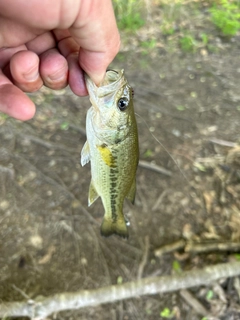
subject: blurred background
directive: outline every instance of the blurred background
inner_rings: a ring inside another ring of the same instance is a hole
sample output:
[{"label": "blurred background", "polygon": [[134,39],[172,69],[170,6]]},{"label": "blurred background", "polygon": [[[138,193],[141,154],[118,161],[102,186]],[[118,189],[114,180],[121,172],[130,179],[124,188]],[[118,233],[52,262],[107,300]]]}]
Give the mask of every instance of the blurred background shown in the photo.
[{"label": "blurred background", "polygon": [[[112,284],[119,284],[150,276],[173,274],[218,263],[240,259],[239,253],[213,251],[200,253],[177,250],[163,254],[156,254],[157,249],[181,240],[192,243],[208,244],[222,242],[240,242],[240,132],[239,128],[240,110],[239,80],[240,76],[240,2],[227,0],[210,1],[164,0],[113,0],[114,8],[122,39],[122,47],[111,68],[124,68],[127,77],[135,92],[135,108],[139,130],[140,160],[147,162],[148,168],[139,165],[137,176],[137,192],[135,205],[125,202],[124,212],[130,222],[129,239],[125,240],[118,237],[101,238],[99,229],[103,215],[103,209],[100,199],[88,209],[87,202],[90,179],[90,166],[80,167],[80,152],[85,140],[85,117],[90,104],[89,99],[76,97],[68,88],[58,91],[42,88],[40,92],[29,95],[37,106],[36,116],[23,124],[0,113],[0,301],[20,301],[25,299],[22,292],[32,299],[66,291],[98,288]],[[162,319],[210,319],[190,305],[177,291],[170,294],[147,296],[82,310],[64,312],[53,315],[50,319],[117,319],[121,320]],[[239,286],[235,278],[212,285],[195,288],[190,292],[206,309],[213,319],[240,319]]]}]

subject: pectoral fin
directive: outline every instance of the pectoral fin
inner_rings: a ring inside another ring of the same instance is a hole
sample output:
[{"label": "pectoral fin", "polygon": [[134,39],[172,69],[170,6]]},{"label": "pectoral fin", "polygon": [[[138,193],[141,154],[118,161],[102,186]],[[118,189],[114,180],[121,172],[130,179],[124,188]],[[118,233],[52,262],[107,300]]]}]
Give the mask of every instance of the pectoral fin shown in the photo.
[{"label": "pectoral fin", "polygon": [[136,192],[136,180],[134,179],[132,183],[131,187],[128,193],[127,198],[128,199],[130,200],[132,204],[134,204]]},{"label": "pectoral fin", "polygon": [[89,189],[88,202],[88,206],[89,206],[94,202],[96,201],[99,196],[95,188],[92,179],[90,185]]},{"label": "pectoral fin", "polygon": [[90,160],[90,153],[88,141],[86,141],[82,149],[81,154],[81,165],[83,166],[89,162]]}]

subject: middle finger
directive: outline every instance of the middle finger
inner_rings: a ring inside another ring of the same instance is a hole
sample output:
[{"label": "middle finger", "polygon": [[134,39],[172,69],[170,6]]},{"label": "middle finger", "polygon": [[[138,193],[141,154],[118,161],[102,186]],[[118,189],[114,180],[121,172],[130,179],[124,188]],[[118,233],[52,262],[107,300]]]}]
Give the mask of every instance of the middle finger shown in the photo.
[{"label": "middle finger", "polygon": [[68,80],[68,65],[67,61],[63,55],[61,55],[57,49],[51,49],[46,51],[40,55],[40,74],[43,81],[46,86],[52,89],[59,89],[63,88],[67,86]]}]

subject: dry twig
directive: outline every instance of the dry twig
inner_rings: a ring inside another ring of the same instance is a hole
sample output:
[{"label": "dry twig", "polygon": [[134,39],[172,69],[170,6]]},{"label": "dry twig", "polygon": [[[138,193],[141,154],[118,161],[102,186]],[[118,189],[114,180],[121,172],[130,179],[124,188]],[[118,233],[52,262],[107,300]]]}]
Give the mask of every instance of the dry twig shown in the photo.
[{"label": "dry twig", "polygon": [[186,245],[186,241],[183,239],[182,239],[178,241],[168,245],[166,245],[154,250],[154,253],[156,257],[159,257],[163,255],[164,254],[179,250],[184,249],[185,245]]},{"label": "dry twig", "polygon": [[140,296],[160,293],[169,292],[201,285],[207,285],[212,282],[222,278],[238,276],[240,275],[240,262],[230,262],[232,263],[220,264],[204,268],[199,270],[194,270],[171,276],[145,278],[140,280],[119,285],[115,285],[93,290],[83,290],[76,292],[72,292],[57,294],[44,298],[39,301],[30,300],[21,302],[9,302],[0,304],[0,317],[17,317],[24,316],[32,318],[43,319],[51,314],[65,310],[76,309],[122,300]]},{"label": "dry twig", "polygon": [[18,136],[24,139],[31,141],[44,147],[48,149],[55,150],[63,150],[72,153],[76,153],[76,149],[70,148],[61,144],[58,144],[53,142],[47,141],[35,136],[27,134],[23,134],[19,133]]},{"label": "dry twig", "polygon": [[149,244],[149,238],[147,235],[145,238],[145,244],[142,260],[139,266],[138,271],[137,279],[139,280],[141,279],[143,274],[144,268],[147,262],[149,251],[150,242]]},{"label": "dry twig", "polygon": [[152,208],[152,211],[156,211],[158,209],[164,198],[171,190],[172,189],[165,189],[160,195],[156,201]]},{"label": "dry twig", "polygon": [[224,140],[215,138],[211,138],[210,140],[209,138],[209,141],[215,144],[222,145],[220,146],[232,147],[236,147],[237,145],[238,144],[230,141],[228,141]]},{"label": "dry twig", "polygon": [[187,253],[197,254],[201,253],[216,252],[239,252],[240,250],[240,243],[238,242],[195,242],[191,240],[187,241],[187,240],[182,239],[178,241],[168,245],[163,246],[154,250],[154,253],[156,257],[160,257],[164,254],[174,252],[172,251],[182,250]]},{"label": "dry twig", "polygon": [[199,243],[195,243],[190,241],[186,243],[184,250],[186,252],[195,253],[204,253],[217,251],[218,252],[236,252],[240,251],[240,243],[234,242],[217,242],[209,243],[205,242]]},{"label": "dry twig", "polygon": [[153,164],[143,160],[140,160],[139,162],[139,166],[143,168],[151,170],[156,172],[159,173],[169,176],[172,176],[172,172],[166,169],[155,164]]},{"label": "dry twig", "polygon": [[209,313],[203,305],[194,297],[192,293],[185,289],[181,290],[180,289],[180,294],[183,299],[194,309],[196,313],[202,315],[202,316],[206,316]]}]

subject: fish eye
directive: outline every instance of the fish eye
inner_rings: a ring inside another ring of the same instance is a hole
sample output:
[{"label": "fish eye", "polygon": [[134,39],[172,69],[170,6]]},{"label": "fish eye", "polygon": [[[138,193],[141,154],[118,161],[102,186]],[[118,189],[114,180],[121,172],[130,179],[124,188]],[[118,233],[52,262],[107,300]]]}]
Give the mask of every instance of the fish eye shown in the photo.
[{"label": "fish eye", "polygon": [[124,97],[119,99],[117,104],[120,111],[125,111],[128,106],[129,102],[130,101],[126,98]]}]

